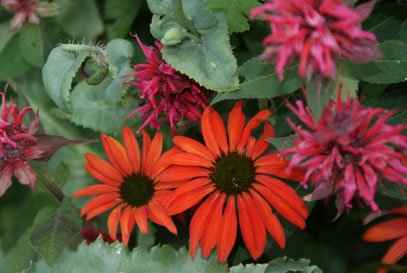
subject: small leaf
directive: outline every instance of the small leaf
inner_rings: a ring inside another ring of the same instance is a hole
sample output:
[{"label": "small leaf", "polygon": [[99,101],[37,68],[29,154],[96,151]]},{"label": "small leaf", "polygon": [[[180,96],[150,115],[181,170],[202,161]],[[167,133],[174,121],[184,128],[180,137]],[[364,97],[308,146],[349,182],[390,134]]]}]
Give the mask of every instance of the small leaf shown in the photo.
[{"label": "small leaf", "polygon": [[311,266],[309,265],[311,261],[303,258],[296,261],[292,259],[287,259],[287,257],[280,257],[282,258],[273,259],[275,260],[271,261],[265,272],[266,273],[286,273],[290,272],[313,273],[322,273],[323,271],[319,268],[316,266]]},{"label": "small leaf", "polygon": [[49,207],[43,208],[37,215],[34,221],[32,233],[29,240],[34,249],[44,258],[48,265],[52,265],[56,257],[64,248],[78,233],[80,229],[81,221],[78,211],[69,198],[65,198],[62,202],[59,208]]},{"label": "small leaf", "polygon": [[[164,45],[162,49],[163,58],[178,71],[189,76],[203,86],[214,91],[230,91],[238,88],[238,79],[235,73],[237,69],[237,64],[232,52],[229,40],[225,16],[220,13],[215,15],[207,6],[206,0],[190,0],[186,1],[176,0],[147,0],[148,4],[151,11],[154,15],[150,26],[151,32],[155,39],[161,41],[169,30],[175,28],[181,29],[184,33],[185,37],[180,43],[173,45]],[[172,4],[177,2],[179,6]]]},{"label": "small leaf", "polygon": [[20,41],[20,49],[23,56],[25,60],[30,64],[39,68],[42,68],[44,64],[43,53],[44,55],[44,45],[39,26],[35,24],[25,24],[21,30]]},{"label": "small leaf", "polygon": [[6,80],[10,78],[13,78],[25,73],[30,67],[25,60],[20,49],[19,43],[20,35],[14,35],[9,39],[8,43],[4,46],[2,51],[0,53],[0,81]]},{"label": "small leaf", "polygon": [[335,89],[336,83],[330,79],[322,78],[318,75],[314,75],[310,82],[307,84],[305,88],[307,96],[307,103],[313,115],[315,123],[317,123],[319,119],[323,112],[324,107],[325,107],[331,98],[335,93]]},{"label": "small leaf", "polygon": [[290,136],[275,138],[266,138],[266,140],[272,144],[276,149],[278,151],[289,148],[293,146],[291,143],[294,140],[298,138],[294,135],[290,135]]}]

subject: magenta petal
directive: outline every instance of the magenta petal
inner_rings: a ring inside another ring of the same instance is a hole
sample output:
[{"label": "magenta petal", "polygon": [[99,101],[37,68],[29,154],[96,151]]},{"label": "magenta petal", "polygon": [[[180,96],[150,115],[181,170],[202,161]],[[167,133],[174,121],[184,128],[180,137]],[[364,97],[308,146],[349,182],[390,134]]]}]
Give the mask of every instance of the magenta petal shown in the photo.
[{"label": "magenta petal", "polygon": [[10,186],[11,186],[12,182],[12,174],[13,174],[11,165],[7,165],[0,173],[0,195],[1,197]]},{"label": "magenta petal", "polygon": [[14,175],[21,184],[26,185],[27,185],[35,192],[36,173],[35,172],[27,161],[23,161],[21,160],[13,164],[13,173]]}]

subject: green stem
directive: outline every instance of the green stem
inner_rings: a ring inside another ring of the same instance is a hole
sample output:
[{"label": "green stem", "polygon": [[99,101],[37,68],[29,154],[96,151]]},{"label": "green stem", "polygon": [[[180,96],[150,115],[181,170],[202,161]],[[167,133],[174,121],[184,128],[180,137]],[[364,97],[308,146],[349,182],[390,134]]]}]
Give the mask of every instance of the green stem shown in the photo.
[{"label": "green stem", "polygon": [[176,18],[178,22],[181,26],[185,28],[194,35],[198,37],[200,37],[199,33],[198,33],[193,24],[192,21],[187,18],[184,12],[182,4],[182,0],[173,0],[173,4],[175,11]]}]

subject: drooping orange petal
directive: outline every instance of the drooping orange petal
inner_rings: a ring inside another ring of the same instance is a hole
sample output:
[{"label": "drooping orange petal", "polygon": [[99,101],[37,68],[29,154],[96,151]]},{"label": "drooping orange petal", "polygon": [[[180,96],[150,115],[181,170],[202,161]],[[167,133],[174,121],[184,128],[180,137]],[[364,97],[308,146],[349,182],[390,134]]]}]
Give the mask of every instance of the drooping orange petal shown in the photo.
[{"label": "drooping orange petal", "polygon": [[280,158],[278,154],[269,154],[255,160],[255,166],[257,167],[256,172],[259,173],[274,175],[283,178],[299,181],[303,180],[305,174],[304,170],[297,167],[293,168],[290,173],[287,173],[286,170],[289,164],[287,160],[283,158]]},{"label": "drooping orange petal", "polygon": [[208,217],[216,200],[217,200],[219,196],[219,192],[215,192],[207,198],[198,208],[194,214],[191,220],[190,227],[190,254],[193,259],[195,256],[198,245],[204,230],[211,224],[207,222]]},{"label": "drooping orange petal", "polygon": [[103,205],[107,203],[112,201],[117,198],[121,196],[120,195],[119,193],[110,193],[106,194],[103,194],[94,198],[90,201],[82,208],[81,212],[81,216],[83,216],[88,211]]},{"label": "drooping orange petal", "polygon": [[241,193],[243,194],[237,196],[238,211],[240,227],[243,239],[253,259],[257,260],[261,255],[263,253],[266,241],[266,233],[265,228],[259,217],[250,197],[246,192]]},{"label": "drooping orange petal", "polygon": [[308,217],[308,210],[302,199],[298,196],[294,189],[289,186],[280,180],[264,175],[256,175],[256,180],[264,185],[268,188],[277,196],[286,203],[305,219]]},{"label": "drooping orange petal", "polygon": [[390,213],[398,214],[407,215],[407,206],[403,206],[401,207],[389,210],[389,214]]},{"label": "drooping orange petal", "polygon": [[109,235],[114,241],[117,240],[116,233],[119,221],[121,214],[121,210],[123,206],[123,204],[121,204],[112,211],[109,216],[107,224],[108,224]]},{"label": "drooping orange petal", "polygon": [[209,111],[209,117],[212,130],[212,131],[216,136],[216,140],[219,146],[220,150],[224,152],[225,153],[227,153],[228,149],[228,144],[225,127],[223,121],[221,117],[217,112],[218,111],[212,110],[214,111]]},{"label": "drooping orange petal", "polygon": [[147,216],[150,220],[158,225],[164,226],[163,225],[163,223],[157,218],[155,216],[151,211],[150,207],[149,206],[145,206],[145,209]]},{"label": "drooping orange petal", "polygon": [[93,168],[106,177],[116,181],[122,182],[123,180],[122,176],[114,167],[104,160],[92,154],[86,152],[85,157],[92,168]]},{"label": "drooping orange petal", "polygon": [[363,240],[371,242],[378,242],[385,241],[397,238],[403,236],[407,235],[407,218],[401,218],[391,219],[387,221],[378,224],[368,229],[363,236]]},{"label": "drooping orange petal", "polygon": [[164,209],[162,205],[157,202],[150,202],[149,207],[152,214],[155,218],[159,219],[159,220],[162,224],[164,226],[171,232],[174,234],[177,234],[177,230],[171,218],[168,214],[166,210]]},{"label": "drooping orange petal", "polygon": [[201,253],[203,257],[208,257],[215,245],[220,232],[222,216],[223,207],[225,202],[226,194],[221,194],[214,204],[211,213],[208,217],[208,223],[210,223],[204,231],[202,235],[201,242]]},{"label": "drooping orange petal", "polygon": [[150,173],[150,177],[153,178],[155,178],[169,166],[171,165],[170,161],[165,159],[167,159],[170,158],[174,153],[181,152],[181,149],[178,147],[176,146],[163,153],[158,159],[154,165]]},{"label": "drooping orange petal", "polygon": [[217,246],[218,262],[224,262],[230,253],[233,248],[236,239],[237,231],[237,222],[235,200],[235,196],[229,196],[221,221],[221,225],[219,233],[217,240]]},{"label": "drooping orange petal", "polygon": [[161,182],[165,183],[170,182],[172,182],[182,180],[187,180],[192,179],[198,177],[206,177],[209,175],[210,171],[209,169],[201,168],[202,167],[186,166],[180,166],[174,165],[163,171],[159,177]]},{"label": "drooping orange petal", "polygon": [[257,167],[271,165],[279,165],[283,166],[288,167],[289,164],[284,158],[280,157],[278,153],[271,153],[257,159],[255,162],[255,166]]},{"label": "drooping orange petal", "polygon": [[77,191],[73,194],[72,198],[76,198],[82,196],[89,196],[108,193],[119,191],[119,189],[118,187],[110,186],[111,185],[97,184],[99,185],[94,185],[88,186]]},{"label": "drooping orange petal", "polygon": [[266,187],[260,184],[255,183],[253,186],[271,205],[273,207],[285,218],[292,223],[302,229],[306,228],[305,227],[305,221],[303,217],[298,213],[294,210],[281,199],[273,193]]},{"label": "drooping orange petal", "polygon": [[237,102],[236,102],[232,110],[229,115],[228,120],[228,127],[229,147],[232,152],[236,147],[241,137],[245,123],[246,116],[242,113],[242,106],[244,102],[245,101],[239,101]]},{"label": "drooping orange petal", "polygon": [[271,115],[270,111],[266,110],[262,110],[253,117],[248,123],[244,129],[242,133],[242,135],[239,142],[238,141],[237,149],[238,151],[243,152],[244,147],[246,146],[247,142],[249,139],[253,130],[258,127],[261,122],[266,119]]},{"label": "drooping orange petal", "polygon": [[157,201],[162,205],[165,206],[171,196],[173,192],[174,191],[166,190],[156,190],[154,193],[153,199]]},{"label": "drooping orange petal", "polygon": [[254,137],[250,137],[247,143],[246,148],[246,155],[250,157],[250,159],[253,152],[254,152],[254,148],[256,143],[256,139]]},{"label": "drooping orange petal", "polygon": [[130,235],[133,229],[136,222],[135,215],[135,208],[133,207],[130,212],[130,217],[128,223],[129,239],[130,237]]},{"label": "drooping orange petal", "polygon": [[[405,255],[407,254],[407,236],[403,236],[403,237],[397,240],[388,250],[384,256],[382,260],[382,263],[387,264],[394,264],[398,261]],[[387,270],[379,270],[378,273],[383,273],[387,272]]]},{"label": "drooping orange petal", "polygon": [[123,211],[121,215],[120,224],[122,235],[122,241],[125,246],[129,245],[128,244],[129,238],[130,238],[131,230],[129,232],[129,224],[131,209],[133,209],[129,206],[127,206]]},{"label": "drooping orange petal", "polygon": [[147,234],[149,233],[148,229],[147,216],[146,210],[144,206],[137,208],[134,211],[134,216],[137,223],[138,227],[143,234]]},{"label": "drooping orange petal", "polygon": [[[123,174],[131,175],[133,171],[128,161],[125,149],[123,147],[117,140],[109,136],[108,135],[105,139],[105,140],[107,144],[110,149],[110,153],[112,158],[109,158],[111,162],[113,158],[114,160],[112,163],[114,167],[119,170]],[[114,162],[116,163],[114,165],[113,162]]]},{"label": "drooping orange petal", "polygon": [[177,180],[179,181],[167,182],[159,182],[154,185],[154,187],[156,190],[160,190],[171,189],[176,188],[185,183],[189,181],[190,180]]},{"label": "drooping orange petal", "polygon": [[201,120],[201,127],[202,135],[204,139],[206,145],[213,155],[217,156],[220,152],[218,143],[216,139],[215,132],[212,131],[211,121],[209,117],[210,116],[210,112],[215,111],[211,106],[209,106],[204,109]]},{"label": "drooping orange petal", "polygon": [[88,221],[94,217],[112,208],[123,201],[117,199],[115,200],[114,200],[98,207],[91,210],[87,212],[87,216],[86,219]]},{"label": "drooping orange petal", "polygon": [[201,156],[195,154],[184,152],[179,152],[172,154],[172,156],[167,158],[166,159],[167,162],[174,165],[189,166],[194,166],[210,168],[212,165],[211,161],[208,160]]},{"label": "drooping orange petal", "polygon": [[151,139],[147,132],[143,130],[142,131],[143,140],[142,149],[142,155],[141,162],[142,170],[145,174],[146,172],[146,165],[148,152],[150,148],[151,144]]},{"label": "drooping orange petal", "polygon": [[275,134],[274,127],[270,124],[267,122],[265,122],[264,125],[264,132],[262,137],[257,141],[252,153],[251,156],[252,159],[256,159],[257,158],[264,153],[269,145],[269,142],[265,139],[268,138],[274,138]]},{"label": "drooping orange petal", "polygon": [[157,160],[160,156],[162,151],[162,141],[163,141],[161,133],[156,133],[154,137],[150,146],[150,148],[147,154],[147,158],[145,163],[146,165],[144,169],[147,171],[145,172],[147,175],[151,175],[151,173]]},{"label": "drooping orange petal", "polygon": [[213,160],[214,156],[210,150],[205,146],[199,142],[193,139],[187,137],[181,136],[175,136],[173,139],[174,144],[178,146],[183,150],[187,152],[196,154],[201,156],[209,160]]},{"label": "drooping orange petal", "polygon": [[122,130],[124,146],[129,163],[132,168],[134,173],[138,173],[140,169],[140,152],[138,143],[136,138],[130,128],[126,127],[123,127]]},{"label": "drooping orange petal", "polygon": [[253,201],[258,212],[261,220],[262,220],[265,227],[269,233],[276,241],[281,248],[285,248],[285,236],[283,228],[280,222],[276,216],[272,212],[270,205],[255,191],[251,190],[250,193],[253,199]]},{"label": "drooping orange petal", "polygon": [[83,166],[94,178],[103,183],[111,186],[118,187],[120,186],[120,182],[117,181],[107,177],[92,167],[89,163],[85,163]]}]

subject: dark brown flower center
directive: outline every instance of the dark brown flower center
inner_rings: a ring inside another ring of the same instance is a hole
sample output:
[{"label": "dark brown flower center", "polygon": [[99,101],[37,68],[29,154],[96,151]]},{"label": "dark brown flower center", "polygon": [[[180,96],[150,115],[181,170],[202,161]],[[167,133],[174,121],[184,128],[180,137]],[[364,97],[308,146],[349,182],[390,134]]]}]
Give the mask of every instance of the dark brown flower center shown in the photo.
[{"label": "dark brown flower center", "polygon": [[138,173],[140,174],[133,174],[124,178],[124,182],[120,185],[120,192],[121,196],[125,203],[127,203],[135,207],[139,207],[147,204],[151,200],[153,196],[155,191],[154,186],[154,182],[145,175]]},{"label": "dark brown flower center", "polygon": [[215,161],[210,178],[219,191],[235,195],[247,190],[254,181],[255,179],[255,172],[254,161],[250,158],[244,154],[239,153],[234,151],[226,154],[221,154]]}]

